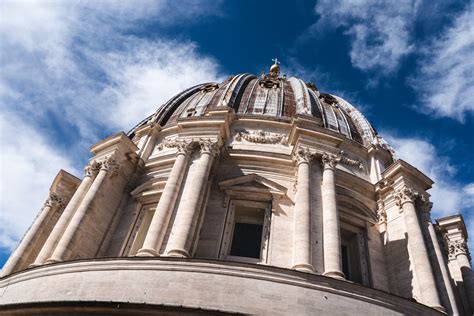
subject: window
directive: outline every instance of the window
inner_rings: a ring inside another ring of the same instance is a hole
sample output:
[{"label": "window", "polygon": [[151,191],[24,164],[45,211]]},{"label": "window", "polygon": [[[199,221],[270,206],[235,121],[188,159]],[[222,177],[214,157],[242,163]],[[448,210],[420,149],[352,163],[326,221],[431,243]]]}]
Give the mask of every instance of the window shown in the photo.
[{"label": "window", "polygon": [[257,263],[266,261],[266,255],[268,239],[268,235],[269,215],[271,211],[270,206],[265,203],[248,201],[232,201],[230,204],[220,257],[224,259]]},{"label": "window", "polygon": [[135,227],[129,239],[132,240],[128,254],[130,256],[134,256],[143,245],[152,219],[154,214],[155,208],[153,207],[143,207],[141,210],[136,222]]},{"label": "window", "polygon": [[346,279],[364,285],[369,285],[367,263],[365,244],[365,235],[363,230],[343,223],[341,223],[341,248],[342,270],[346,277]]}]

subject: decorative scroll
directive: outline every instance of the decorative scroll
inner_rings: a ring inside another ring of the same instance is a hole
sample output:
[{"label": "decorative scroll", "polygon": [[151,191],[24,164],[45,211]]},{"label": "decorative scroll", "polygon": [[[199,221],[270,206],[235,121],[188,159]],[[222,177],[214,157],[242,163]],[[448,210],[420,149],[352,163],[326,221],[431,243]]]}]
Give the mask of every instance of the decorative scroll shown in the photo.
[{"label": "decorative scroll", "polygon": [[250,131],[246,130],[242,130],[237,132],[234,139],[237,141],[241,141],[243,139],[249,142],[255,143],[278,144],[287,144],[287,139],[286,135],[282,134],[267,132],[262,130]]}]

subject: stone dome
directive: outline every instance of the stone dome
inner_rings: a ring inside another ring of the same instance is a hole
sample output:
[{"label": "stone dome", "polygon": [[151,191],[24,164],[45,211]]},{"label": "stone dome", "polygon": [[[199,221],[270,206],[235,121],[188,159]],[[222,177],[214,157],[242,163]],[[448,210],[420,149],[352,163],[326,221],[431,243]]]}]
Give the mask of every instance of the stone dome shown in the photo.
[{"label": "stone dome", "polygon": [[269,74],[263,74],[259,77],[253,74],[245,73],[229,77],[221,83],[205,83],[194,86],[179,93],[164,104],[153,114],[138,124],[129,134],[133,133],[136,129],[150,122],[157,123],[162,126],[170,124],[175,124],[178,118],[205,116],[206,109],[223,106],[231,107],[238,115],[268,116],[267,117],[285,120],[297,115],[309,115],[313,117],[316,124],[332,131],[342,134],[360,144],[368,146],[374,143],[381,144],[388,146],[379,136],[371,124],[357,109],[344,99],[335,95],[320,92],[314,83],[294,77],[279,76],[279,72],[271,69]]}]

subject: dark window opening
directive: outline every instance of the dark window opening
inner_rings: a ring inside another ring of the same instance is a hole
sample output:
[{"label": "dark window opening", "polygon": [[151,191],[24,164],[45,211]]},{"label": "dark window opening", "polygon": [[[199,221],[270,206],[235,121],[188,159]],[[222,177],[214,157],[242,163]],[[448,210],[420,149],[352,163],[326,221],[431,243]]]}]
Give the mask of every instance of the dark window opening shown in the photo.
[{"label": "dark window opening", "polygon": [[262,237],[263,225],[259,224],[239,223],[235,223],[230,254],[232,256],[237,256],[244,257],[255,258],[259,259],[261,250],[261,241]]},{"label": "dark window opening", "polygon": [[358,234],[342,229],[341,230],[341,250],[342,268],[343,272],[348,280],[361,284],[362,284],[361,258],[358,240]]}]

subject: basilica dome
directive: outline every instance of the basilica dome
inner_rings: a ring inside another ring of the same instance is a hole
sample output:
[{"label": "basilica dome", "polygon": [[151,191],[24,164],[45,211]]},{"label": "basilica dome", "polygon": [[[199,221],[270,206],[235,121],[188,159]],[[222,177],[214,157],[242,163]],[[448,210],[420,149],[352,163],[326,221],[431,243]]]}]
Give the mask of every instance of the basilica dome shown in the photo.
[{"label": "basilica dome", "polygon": [[220,83],[203,83],[178,93],[127,133],[119,132],[100,141],[91,147],[92,155],[81,180],[61,169],[53,182],[43,208],[5,265],[0,276],[0,313],[8,315],[28,315],[73,314],[147,315],[161,313],[168,315],[236,314],[269,315],[354,315],[469,315],[474,286],[466,241],[467,234],[462,216],[455,215],[431,222],[428,190],[434,182],[413,166],[399,159],[359,110],[340,97],[319,91],[316,85],[295,77],[282,76],[277,61],[265,75],[258,76],[246,73],[232,76]]},{"label": "basilica dome", "polygon": [[263,74],[259,77],[253,74],[245,73],[232,76],[220,83],[205,83],[194,86],[179,93],[164,104],[153,114],[138,124],[129,134],[141,126],[150,122],[157,123],[162,126],[175,124],[178,118],[197,117],[205,115],[207,109],[223,106],[232,108],[237,115],[256,116],[263,116],[267,119],[289,120],[296,115],[305,115],[310,116],[314,119],[314,123],[326,129],[343,135],[347,138],[366,146],[378,141],[388,146],[378,135],[374,128],[362,114],[348,102],[340,97],[332,94],[320,92],[314,83],[305,81],[300,78],[281,76],[278,65],[274,64],[268,74]]}]

